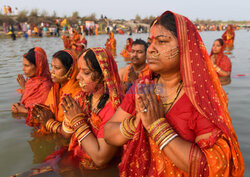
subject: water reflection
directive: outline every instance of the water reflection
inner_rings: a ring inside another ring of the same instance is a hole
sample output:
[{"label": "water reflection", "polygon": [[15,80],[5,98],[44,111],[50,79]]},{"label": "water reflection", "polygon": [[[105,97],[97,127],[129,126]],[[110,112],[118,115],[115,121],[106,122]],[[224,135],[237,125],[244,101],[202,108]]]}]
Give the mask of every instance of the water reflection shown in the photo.
[{"label": "water reflection", "polygon": [[[30,38],[27,40],[21,38],[14,41],[7,39],[0,40],[1,55],[0,60],[0,96],[0,134],[0,156],[0,166],[1,176],[9,176],[19,172],[24,172],[39,165],[41,161],[55,149],[57,149],[64,144],[61,140],[55,143],[53,137],[38,137],[32,135],[33,129],[28,127],[24,124],[25,115],[15,115],[10,113],[10,105],[14,102],[18,101],[21,97],[16,92],[18,85],[16,81],[16,77],[17,73],[22,73],[22,56],[25,51],[35,46],[41,46],[46,52],[50,63],[54,53],[64,47],[60,38],[49,38],[45,37],[36,39]],[[249,117],[250,113],[249,107],[250,105],[250,64],[249,55],[250,47],[249,45],[250,33],[243,31],[237,31],[234,47],[228,55],[233,65],[231,74],[232,80],[231,84],[223,87],[228,94],[229,102],[229,109],[233,124],[237,134],[245,162],[246,166],[250,163],[249,148],[250,150],[250,141],[249,137],[250,131],[249,127],[250,121]],[[63,167],[60,175],[50,172],[39,176],[72,176],[82,174],[86,176],[118,176],[118,171],[116,165],[102,171],[95,172],[91,171],[83,171],[85,172],[74,171],[75,174],[65,174],[67,170],[63,171],[64,165],[60,165]],[[210,51],[213,41],[221,36],[222,32],[202,32],[201,35],[207,47],[208,51]],[[88,47],[104,47],[107,36],[103,35],[97,36],[87,36],[88,43]],[[115,35],[117,42],[117,53],[120,53],[124,47],[126,39],[132,36],[124,35]],[[125,66],[126,62],[120,55],[117,55],[116,60],[119,68]],[[147,34],[132,35],[133,40],[139,38],[146,40],[148,36]],[[245,176],[250,176],[250,169],[246,167]]]}]

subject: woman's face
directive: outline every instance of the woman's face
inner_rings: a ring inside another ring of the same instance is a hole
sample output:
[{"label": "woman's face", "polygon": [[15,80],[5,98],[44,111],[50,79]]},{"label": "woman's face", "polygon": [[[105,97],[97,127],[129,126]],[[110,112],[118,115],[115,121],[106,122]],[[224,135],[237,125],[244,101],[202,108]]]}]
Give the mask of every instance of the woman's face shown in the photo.
[{"label": "woman's face", "polygon": [[170,73],[175,72],[173,73],[179,72],[180,68],[179,63],[179,56],[178,41],[177,37],[164,27],[160,25],[155,25],[151,28],[148,40],[149,45],[147,51],[147,57],[149,68],[154,72],[159,74],[164,73]]},{"label": "woman's face", "polygon": [[29,61],[28,59],[24,58],[23,59],[23,66],[22,70],[23,70],[26,77],[34,77],[36,73],[36,69],[35,65],[30,62]]},{"label": "woman's face", "polygon": [[93,79],[94,72],[89,68],[84,58],[81,56],[78,61],[78,66],[79,72],[77,76],[78,81],[79,79],[79,84],[83,91],[87,93],[93,93],[97,91],[97,89],[102,88],[103,86],[103,84],[100,84],[99,79],[95,81]]},{"label": "woman's face", "polygon": [[128,38],[126,41],[126,45],[130,45],[130,42]]},{"label": "woman's face", "polygon": [[66,82],[67,82],[68,79],[66,77],[62,77],[67,73],[67,71],[65,67],[58,58],[53,58],[51,64],[51,77],[53,82],[56,83],[62,84]]},{"label": "woman's face", "polygon": [[212,49],[213,54],[219,54],[222,48],[222,47],[219,41],[216,40],[213,44]]}]

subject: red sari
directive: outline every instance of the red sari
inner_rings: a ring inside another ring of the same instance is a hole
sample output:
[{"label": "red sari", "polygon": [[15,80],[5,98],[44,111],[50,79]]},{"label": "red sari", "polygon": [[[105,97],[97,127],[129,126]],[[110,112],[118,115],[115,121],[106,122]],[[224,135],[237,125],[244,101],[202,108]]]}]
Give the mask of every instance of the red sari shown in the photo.
[{"label": "red sari", "polygon": [[[232,64],[230,60],[227,56],[223,54],[224,49],[222,46],[222,48],[216,59],[216,63],[214,63],[224,71],[229,72],[231,72]],[[211,50],[210,57],[213,55],[213,50]],[[221,77],[219,73],[217,73],[219,77]]]},{"label": "red sari", "polygon": [[222,38],[226,45],[227,46],[233,45],[235,36],[235,33],[233,28],[232,25],[229,25],[228,28],[230,29],[228,29],[223,33]]},{"label": "red sari", "polygon": [[[120,176],[124,177],[137,175],[138,176],[149,176],[160,177],[173,175],[174,176],[222,176],[230,176],[241,177],[244,173],[244,164],[236,134],[233,128],[230,116],[227,107],[227,97],[221,85],[217,75],[213,68],[212,63],[200,36],[192,22],[185,17],[168,11],[163,14],[170,13],[174,15],[176,23],[179,48],[180,67],[183,84],[183,88],[185,93],[172,108],[166,116],[166,118],[181,138],[193,143],[189,156],[189,172],[185,172],[179,168],[163,153],[152,139],[148,137],[141,122],[139,124],[133,139],[128,142],[124,147],[124,152],[121,163],[119,166]],[[134,85],[126,95],[121,107],[127,112],[131,114],[135,114]],[[194,138],[208,132],[212,133],[209,139],[202,139],[195,143]],[[153,80],[153,75],[148,79]]]},{"label": "red sari", "polygon": [[23,93],[22,97],[21,102],[28,110],[28,115],[26,120],[26,124],[30,125],[28,126],[33,126],[38,124],[38,122],[32,120],[31,111],[34,105],[37,104],[44,104],[47,98],[47,97],[52,85],[52,83],[50,75],[48,62],[47,57],[45,51],[41,48],[36,46],[34,50],[35,52],[36,73],[34,77],[30,78],[26,81],[25,88],[22,92]]},{"label": "red sari", "polygon": [[[104,138],[104,127],[106,123],[113,115],[120,104],[122,96],[122,89],[119,77],[117,66],[115,61],[112,55],[106,50],[102,48],[90,48],[94,52],[99,63],[101,69],[103,73],[106,84],[109,91],[109,100],[104,107],[100,110],[98,114],[96,114],[90,110],[89,106],[86,102],[86,94],[82,92],[75,98],[80,104],[85,114],[90,116],[86,117],[87,121],[90,125],[92,133],[98,138]],[[87,153],[82,150],[81,146],[78,145],[78,141],[73,134],[68,150],[72,152],[77,159],[79,159],[79,167],[85,169],[91,169],[89,170],[100,169],[106,167],[106,166],[101,167],[97,167]]]}]

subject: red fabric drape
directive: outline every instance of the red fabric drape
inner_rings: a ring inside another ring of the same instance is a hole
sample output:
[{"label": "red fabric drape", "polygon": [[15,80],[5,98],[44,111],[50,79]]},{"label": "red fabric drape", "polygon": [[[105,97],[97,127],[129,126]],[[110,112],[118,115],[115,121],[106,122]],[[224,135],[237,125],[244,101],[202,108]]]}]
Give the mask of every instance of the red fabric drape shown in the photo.
[{"label": "red fabric drape", "polygon": [[[229,151],[225,150],[225,154],[229,159],[226,167],[230,169],[229,176],[243,176],[244,170],[244,164],[237,139],[227,107],[227,97],[221,85],[206,49],[200,36],[196,28],[189,19],[180,15],[167,11],[162,14],[171,13],[174,15],[177,28],[177,33],[179,48],[179,53],[181,74],[183,82],[183,88],[190,101],[198,112],[208,120],[224,134],[223,139],[220,139],[217,143],[221,145],[226,141],[227,143],[223,145],[228,146]],[[164,176],[164,166],[155,166],[157,160],[161,161],[162,160],[171,167],[175,169],[176,174],[183,174],[183,176],[188,176],[184,172],[175,167],[172,165],[166,155],[163,159],[160,159],[160,152],[150,138],[140,135],[142,134],[147,134],[141,124],[139,124],[134,137],[125,147],[125,150],[123,158],[119,168],[121,176],[133,176],[135,173],[139,176],[149,176],[153,174],[153,176]],[[142,163],[137,163],[139,159],[137,158],[142,158],[148,161],[146,166]],[[215,142],[211,140],[209,147],[213,146]],[[154,155],[157,156],[154,163],[153,159]],[[216,143],[215,149],[220,149]],[[135,167],[129,166],[134,163]],[[222,174],[227,174],[228,172],[222,172]],[[211,159],[207,159],[209,164]],[[152,146],[148,146],[148,141],[149,143]],[[204,156],[200,158],[204,160]],[[204,153],[207,154],[207,153],[204,149]],[[131,170],[133,167],[133,173]]]},{"label": "red fabric drape", "polygon": [[31,125],[32,123],[31,113],[30,112],[34,105],[35,104],[39,103],[40,104],[44,104],[47,98],[47,97],[52,85],[52,83],[50,75],[48,62],[47,57],[45,52],[42,48],[38,47],[35,47],[34,51],[35,53],[36,73],[34,77],[30,78],[26,81],[25,88],[22,96],[21,103],[25,105],[25,107],[29,109],[28,115],[26,120],[26,124]]}]

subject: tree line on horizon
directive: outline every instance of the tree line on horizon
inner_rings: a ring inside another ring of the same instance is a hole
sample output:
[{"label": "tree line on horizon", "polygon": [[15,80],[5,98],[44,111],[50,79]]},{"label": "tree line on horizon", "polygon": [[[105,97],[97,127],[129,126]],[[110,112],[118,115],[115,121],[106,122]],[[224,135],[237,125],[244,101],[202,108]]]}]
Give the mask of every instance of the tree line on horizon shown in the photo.
[{"label": "tree line on horizon", "polygon": [[[87,16],[80,17],[78,12],[77,11],[73,12],[71,16],[66,16],[66,15],[62,17],[57,16],[57,15],[55,11],[51,14],[50,14],[45,10],[39,12],[38,9],[33,9],[29,12],[28,10],[24,10],[20,11],[17,15],[8,15],[0,14],[0,24],[1,26],[4,22],[8,24],[13,24],[27,22],[33,24],[39,24],[42,22],[49,23],[53,24],[59,18],[63,19],[67,17],[69,24],[76,24],[80,21],[94,21],[96,22],[106,17],[101,16],[98,20],[95,13],[93,13]],[[196,24],[206,25],[215,24],[245,24],[250,23],[250,21],[237,21],[229,20],[231,21],[213,20],[209,19],[205,20],[201,20],[197,18],[197,19],[193,21]],[[150,16],[142,18],[139,14],[136,14],[135,18],[130,20],[133,20],[137,22],[148,24],[150,24],[155,17],[156,16]],[[125,21],[124,19],[120,19],[120,20]],[[108,20],[112,21],[112,18]]]}]

